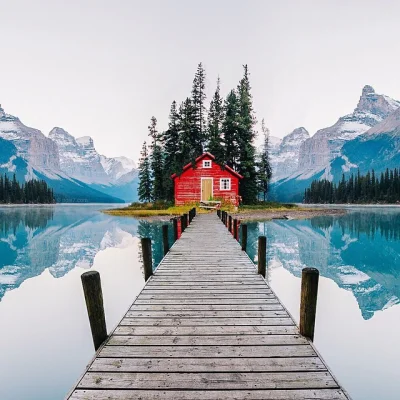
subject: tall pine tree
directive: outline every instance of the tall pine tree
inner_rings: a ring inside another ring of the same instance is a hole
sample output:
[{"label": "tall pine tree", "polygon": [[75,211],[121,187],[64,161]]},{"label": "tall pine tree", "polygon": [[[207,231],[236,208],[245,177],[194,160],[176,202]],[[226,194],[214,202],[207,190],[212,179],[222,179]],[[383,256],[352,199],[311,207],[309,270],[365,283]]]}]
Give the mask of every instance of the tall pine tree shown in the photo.
[{"label": "tall pine tree", "polygon": [[245,204],[251,204],[257,202],[257,182],[256,159],[256,153],[254,143],[256,137],[255,126],[256,120],[254,115],[248,69],[247,65],[244,65],[244,74],[238,85],[239,113],[238,145],[239,155],[237,171],[245,178],[240,181],[240,194]]},{"label": "tall pine tree", "polygon": [[141,153],[141,157],[139,161],[139,179],[138,196],[140,201],[149,202],[152,200],[153,188],[152,182],[151,169],[149,155],[147,144],[148,143],[144,142],[142,148]]},{"label": "tall pine tree", "polygon": [[213,97],[210,103],[210,107],[208,115],[208,143],[207,150],[216,157],[216,162],[220,164],[220,165],[224,165],[226,161],[224,143],[222,133],[223,124],[224,116],[223,101],[220,95],[220,80],[218,77],[217,83],[217,87]]},{"label": "tall pine tree", "polygon": [[205,102],[206,98],[205,87],[205,81],[206,77],[204,67],[203,69],[202,63],[199,63],[193,82],[192,91],[192,102],[194,117],[194,124],[192,134],[192,139],[191,141],[194,147],[194,156],[197,157],[203,153],[206,141],[206,111]]},{"label": "tall pine tree", "polygon": [[149,135],[152,139],[151,148],[152,151],[151,156],[151,166],[153,177],[153,199],[156,201],[160,200],[164,200],[164,196],[165,192],[164,187],[164,167],[163,150],[162,145],[161,136],[157,129],[157,120],[154,116],[151,118],[151,122],[148,128],[149,130]]},{"label": "tall pine tree", "polygon": [[174,173],[180,173],[182,169],[180,152],[179,129],[179,116],[176,103],[174,100],[170,110],[168,130],[164,132],[164,156],[165,160],[164,167],[164,171],[165,195],[167,200],[172,201],[174,198],[174,193],[173,182],[170,177]]},{"label": "tall pine tree", "polygon": [[229,166],[235,170],[237,170],[237,165],[239,156],[238,139],[239,131],[238,133],[239,121],[239,108],[238,99],[235,91],[231,90],[227,96],[224,107],[223,135],[224,139],[225,147],[225,160],[228,166]]},{"label": "tall pine tree", "polygon": [[195,113],[192,101],[189,97],[180,105],[179,112],[179,163],[182,168],[185,165],[190,162],[194,162],[195,159],[200,155],[202,150],[199,150],[198,145],[196,141],[195,124]]},{"label": "tall pine tree", "polygon": [[263,136],[263,142],[262,153],[261,151],[258,167],[258,176],[259,190],[263,195],[263,200],[265,203],[269,187],[269,183],[272,176],[272,169],[270,164],[269,151],[269,137],[270,133],[268,128],[265,125],[264,119],[262,119],[261,128]]}]

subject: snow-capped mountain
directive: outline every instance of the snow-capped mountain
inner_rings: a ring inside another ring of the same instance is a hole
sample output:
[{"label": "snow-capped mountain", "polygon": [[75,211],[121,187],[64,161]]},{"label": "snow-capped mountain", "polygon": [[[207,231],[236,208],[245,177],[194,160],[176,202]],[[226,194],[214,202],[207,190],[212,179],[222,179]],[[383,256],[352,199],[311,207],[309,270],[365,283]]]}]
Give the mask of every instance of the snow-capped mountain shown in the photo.
[{"label": "snow-capped mountain", "polygon": [[270,155],[272,170],[273,172],[272,181],[277,181],[288,176],[292,173],[297,170],[298,166],[300,149],[302,145],[309,137],[309,133],[303,126],[294,130],[282,139],[274,138],[276,140],[270,140]]},{"label": "snow-capped mountain", "polygon": [[313,137],[303,143],[300,152],[299,167],[300,171],[324,169],[330,161],[336,157],[342,155],[340,151],[345,142],[349,141],[354,139],[382,121],[400,106],[400,102],[392,99],[387,96],[376,94],[374,89],[368,85],[363,88],[361,96],[357,106],[351,114],[341,117],[333,126],[317,131]]},{"label": "snow-capped mountain", "polygon": [[[122,200],[110,192],[99,190],[94,185],[90,186],[63,168],[62,164],[65,158],[63,153],[59,151],[59,145],[53,140],[45,136],[41,131],[24,125],[19,118],[6,113],[0,105],[0,173],[15,174],[20,182],[34,178],[44,180],[53,188],[57,201],[82,202],[121,202]],[[70,151],[74,143],[65,135],[64,140],[71,142],[62,144]],[[81,147],[89,146],[88,140],[81,140]],[[89,156],[92,151],[93,158],[93,150],[87,148],[85,153]]]},{"label": "snow-capped mountain", "polygon": [[88,136],[81,137],[76,139],[62,128],[56,127],[49,133],[49,138],[53,140],[58,146],[60,157],[60,169],[74,178],[86,183],[91,186],[99,190],[123,199],[127,201],[135,200],[137,188],[137,170],[134,162],[126,157],[108,158],[98,153],[95,148],[94,143],[92,138]]},{"label": "snow-capped mountain", "polygon": [[[350,150],[343,151],[344,148],[350,149],[360,136],[369,131],[374,132],[373,127],[380,125],[384,131],[386,126],[391,124],[387,120],[400,106],[400,102],[385,95],[377,94],[371,86],[367,85],[363,89],[360,99],[353,113],[341,117],[333,126],[319,130],[310,138],[304,141],[300,149],[298,168],[288,176],[283,178],[275,183],[272,188],[272,197],[285,201],[301,201],[305,190],[313,180],[324,178],[332,180],[358,167],[352,160],[354,156]],[[371,163],[373,158],[380,159],[379,155],[369,154],[367,164]]]},{"label": "snow-capped mountain", "polygon": [[136,163],[132,160],[126,157],[120,156],[122,157],[108,158],[102,155],[100,157],[100,161],[105,171],[108,176],[112,176],[116,181],[127,175],[132,173],[132,172],[137,170]]},{"label": "snow-capped mountain", "polygon": [[351,173],[360,170],[361,173],[365,173],[369,170],[374,169],[376,173],[382,172],[388,168],[390,169],[399,168],[400,162],[400,107],[384,120],[367,131],[366,133],[347,143],[343,146],[341,156],[331,162],[330,168],[333,179],[339,179],[343,173]]},{"label": "snow-capped mountain", "polygon": [[38,130],[26,126],[16,117],[5,113],[4,109],[0,107],[0,137],[11,142],[18,149],[18,155],[25,160],[33,168],[35,168],[41,171],[50,170],[60,170],[59,159],[59,155],[57,146],[53,141],[49,139]]}]

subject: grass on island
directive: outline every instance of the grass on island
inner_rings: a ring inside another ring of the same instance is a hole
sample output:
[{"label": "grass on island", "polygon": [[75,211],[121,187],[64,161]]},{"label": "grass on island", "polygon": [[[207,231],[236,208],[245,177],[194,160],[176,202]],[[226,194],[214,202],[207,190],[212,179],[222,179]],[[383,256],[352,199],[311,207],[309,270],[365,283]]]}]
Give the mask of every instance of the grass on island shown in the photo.
[{"label": "grass on island", "polygon": [[[103,212],[110,215],[119,216],[147,217],[164,216],[175,216],[187,213],[194,207],[196,207],[198,213],[210,213],[209,209],[200,208],[198,203],[189,203],[183,206],[176,206],[172,203],[166,202],[142,203],[136,202],[127,207],[105,210]],[[233,213],[249,213],[263,211],[282,211],[299,210],[299,206],[292,204],[288,204],[273,202],[261,202],[251,205],[241,205],[237,211],[232,205],[226,204],[222,204],[221,209]]]}]

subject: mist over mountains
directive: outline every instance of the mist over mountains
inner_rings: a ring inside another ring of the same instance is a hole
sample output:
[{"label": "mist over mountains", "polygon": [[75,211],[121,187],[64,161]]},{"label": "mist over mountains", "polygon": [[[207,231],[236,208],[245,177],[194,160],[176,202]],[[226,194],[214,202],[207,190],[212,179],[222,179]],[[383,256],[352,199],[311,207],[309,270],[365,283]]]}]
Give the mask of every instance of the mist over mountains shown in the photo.
[{"label": "mist over mountains", "polygon": [[0,105],[0,174],[16,175],[18,180],[22,182],[32,179],[43,179],[52,187],[58,202],[115,202],[134,201],[137,197],[137,171],[135,163],[126,157],[109,158],[98,153],[95,148],[93,140],[89,135],[81,138],[75,138],[63,129],[58,127],[53,128],[47,138],[40,130],[25,126],[19,118],[5,113],[4,109]]}]

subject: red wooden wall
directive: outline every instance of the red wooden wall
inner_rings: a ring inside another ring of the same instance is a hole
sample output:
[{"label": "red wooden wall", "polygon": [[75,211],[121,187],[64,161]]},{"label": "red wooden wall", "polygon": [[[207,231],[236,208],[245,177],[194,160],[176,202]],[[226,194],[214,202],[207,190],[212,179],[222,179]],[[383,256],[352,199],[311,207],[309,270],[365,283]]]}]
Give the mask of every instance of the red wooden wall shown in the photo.
[{"label": "red wooden wall", "polygon": [[[236,203],[239,190],[239,178],[229,170],[221,168],[210,156],[207,155],[196,162],[196,168],[189,168],[182,173],[181,175],[174,178],[175,204],[178,205],[182,205],[189,202],[199,202],[201,199],[201,178],[213,178],[213,198],[218,199],[222,198],[233,203]],[[220,190],[220,178],[231,178],[231,190]],[[203,160],[212,160],[212,168],[203,168]]]}]

